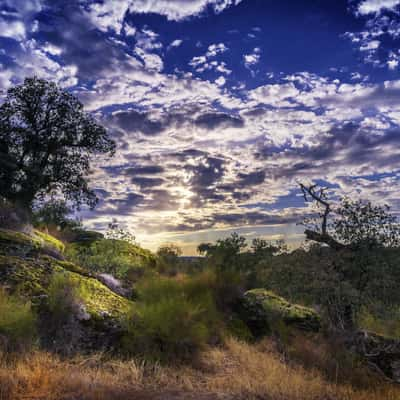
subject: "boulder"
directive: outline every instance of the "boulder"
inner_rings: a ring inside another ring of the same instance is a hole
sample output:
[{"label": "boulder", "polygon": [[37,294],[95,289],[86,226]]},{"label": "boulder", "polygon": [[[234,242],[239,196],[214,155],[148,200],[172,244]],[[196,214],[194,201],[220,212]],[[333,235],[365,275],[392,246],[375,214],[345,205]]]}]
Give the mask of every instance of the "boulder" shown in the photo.
[{"label": "boulder", "polygon": [[347,339],[347,346],[367,361],[368,365],[389,379],[397,383],[400,383],[400,340],[398,339],[387,337],[372,332],[364,331],[358,331]]},{"label": "boulder", "polygon": [[239,310],[241,317],[248,325],[254,336],[259,337],[271,333],[276,325],[282,323],[286,326],[308,331],[317,332],[321,326],[321,319],[317,312],[311,308],[291,303],[270,291],[263,289],[253,289],[245,293],[240,301]]},{"label": "boulder", "polygon": [[34,257],[40,254],[45,254],[57,259],[63,260],[64,243],[51,236],[42,232],[35,230],[31,234],[5,229],[0,229],[0,255],[7,255],[23,257],[23,258],[30,257]]},{"label": "boulder", "polygon": [[[123,322],[127,314],[135,304],[109,288],[89,272],[74,263],[62,260],[58,256],[62,250],[62,243],[48,235],[29,235],[14,231],[0,230],[0,286],[4,287],[10,293],[17,293],[31,302],[42,323],[43,343],[53,346],[54,338],[46,334],[46,327],[49,310],[48,306],[49,288],[54,274],[63,274],[77,287],[77,296],[79,300],[76,310],[68,321],[70,325],[64,331],[70,336],[68,340],[74,344],[74,350],[78,351],[78,344],[80,350],[100,350],[109,349],[118,344],[118,340],[123,331]],[[62,351],[64,342],[59,347]]]}]

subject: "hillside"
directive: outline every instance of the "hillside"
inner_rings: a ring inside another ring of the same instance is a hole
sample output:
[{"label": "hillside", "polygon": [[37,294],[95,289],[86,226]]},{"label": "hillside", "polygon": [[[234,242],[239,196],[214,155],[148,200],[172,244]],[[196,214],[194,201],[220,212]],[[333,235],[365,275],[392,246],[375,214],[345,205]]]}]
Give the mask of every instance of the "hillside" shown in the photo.
[{"label": "hillside", "polygon": [[[231,278],[226,274],[223,283],[209,271],[197,272],[192,276],[166,277],[157,272],[157,257],[138,246],[107,239],[93,232],[80,232],[70,243],[63,243],[49,235],[36,231],[28,234],[2,229],[0,233],[0,304],[0,337],[11,353],[4,353],[0,366],[1,399],[43,398],[50,399],[99,399],[141,398],[146,399],[242,399],[304,400],[309,399],[396,400],[400,394],[400,389],[388,383],[367,367],[360,352],[350,352],[345,343],[325,334],[321,317],[314,309],[290,302],[266,289],[255,289],[244,292],[237,305],[227,307],[226,301]],[[370,360],[392,379],[397,379],[395,351],[383,360]],[[383,347],[390,343],[377,336],[369,335],[369,341],[363,340],[373,352],[378,342]],[[105,263],[101,264],[102,250],[105,259],[120,271],[121,281],[112,276]],[[135,282],[125,268],[128,264],[142,270],[143,274],[135,275]],[[81,257],[87,266],[78,265],[68,259]],[[22,353],[9,359],[15,348]],[[218,299],[221,295],[225,305],[220,309]],[[109,253],[117,246],[123,253]],[[135,288],[124,292],[128,285]]]}]

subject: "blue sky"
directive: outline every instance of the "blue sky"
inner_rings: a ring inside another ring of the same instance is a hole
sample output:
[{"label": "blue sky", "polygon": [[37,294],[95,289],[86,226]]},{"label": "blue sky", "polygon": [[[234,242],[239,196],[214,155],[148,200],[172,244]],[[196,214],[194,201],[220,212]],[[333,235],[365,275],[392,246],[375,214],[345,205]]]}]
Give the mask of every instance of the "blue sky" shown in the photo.
[{"label": "blue sky", "polygon": [[0,0],[0,89],[2,93],[28,76],[36,75],[53,80],[75,94],[109,131],[117,143],[118,151],[114,159],[94,159],[91,181],[101,201],[96,211],[81,213],[89,226],[102,230],[113,217],[133,231],[143,245],[154,249],[161,243],[172,241],[182,245],[186,254],[193,254],[196,245],[237,231],[248,237],[284,238],[295,245],[302,240],[300,221],[309,210],[303,203],[298,190],[298,182],[322,181],[337,194],[365,198],[390,204],[395,212],[399,212],[400,144],[400,0],[103,0]]}]

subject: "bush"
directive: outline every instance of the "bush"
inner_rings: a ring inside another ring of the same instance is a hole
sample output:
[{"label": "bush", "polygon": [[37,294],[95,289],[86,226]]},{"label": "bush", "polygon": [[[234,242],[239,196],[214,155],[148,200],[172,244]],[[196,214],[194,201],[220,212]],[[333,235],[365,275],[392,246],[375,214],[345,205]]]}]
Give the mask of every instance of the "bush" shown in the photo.
[{"label": "bush", "polygon": [[84,312],[81,308],[80,289],[78,283],[72,279],[69,275],[62,273],[55,273],[52,277],[49,287],[48,286],[47,310],[42,316],[41,326],[44,345],[57,352],[67,355],[71,354],[78,344],[82,334],[80,326],[77,318],[78,314]]},{"label": "bush", "polygon": [[135,308],[126,322],[128,334],[124,338],[124,349],[129,353],[136,353],[149,358],[167,362],[174,360],[189,360],[207,343],[218,338],[218,317],[213,296],[207,281],[203,276],[196,278],[185,278],[180,281],[169,278],[156,278],[144,280],[137,288],[139,300]]},{"label": "bush", "polygon": [[128,242],[122,240],[108,239],[102,239],[89,242],[75,242],[68,245],[66,249],[66,255],[69,260],[84,267],[93,272],[108,273],[120,279],[125,279],[132,267],[137,268],[150,266],[154,260],[153,256],[150,252]]},{"label": "bush", "polygon": [[36,338],[36,317],[29,302],[25,302],[16,296],[8,295],[4,289],[0,288],[0,347],[6,350],[6,352],[23,351],[28,350],[33,345]]},{"label": "bush", "polygon": [[212,286],[216,301],[217,306],[220,311],[229,313],[236,308],[238,301],[245,290],[244,288],[245,284],[244,283],[245,279],[241,273],[237,271],[231,271],[218,271],[211,275],[214,275]]}]

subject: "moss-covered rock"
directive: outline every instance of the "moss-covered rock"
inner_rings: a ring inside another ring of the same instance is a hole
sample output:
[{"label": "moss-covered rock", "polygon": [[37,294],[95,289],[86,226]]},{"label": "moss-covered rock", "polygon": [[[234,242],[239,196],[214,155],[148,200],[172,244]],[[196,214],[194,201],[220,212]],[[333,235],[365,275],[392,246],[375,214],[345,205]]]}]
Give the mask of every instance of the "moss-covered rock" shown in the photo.
[{"label": "moss-covered rock", "polygon": [[[39,232],[34,232],[30,235],[8,230],[0,230],[0,287],[5,288],[7,292],[17,295],[25,300],[30,301],[34,309],[38,313],[40,322],[40,338],[43,345],[52,348],[57,344],[63,351],[70,348],[69,344],[74,343],[72,347],[76,349],[89,350],[110,349],[116,345],[123,330],[123,322],[126,318],[126,314],[134,307],[134,303],[113,291],[96,278],[95,274],[72,262],[63,260],[60,256],[64,246],[61,242],[49,235]],[[46,321],[57,319],[53,314],[50,306],[53,293],[51,289],[52,282],[59,275],[65,277],[67,282],[72,282],[77,291],[77,309],[65,320],[74,323],[57,328],[60,332],[64,330],[65,334],[57,337],[73,337],[75,341],[71,342],[66,339],[65,343],[54,339],[54,329],[47,329]]]},{"label": "moss-covered rock", "polygon": [[40,251],[41,243],[39,239],[21,232],[18,232],[5,229],[0,229],[0,255],[10,255],[19,256],[23,257],[36,254]]},{"label": "moss-covered rock", "polygon": [[39,254],[46,254],[59,259],[63,258],[62,254],[64,250],[64,244],[52,236],[36,230],[33,231],[31,235],[25,233],[4,229],[0,229],[0,255],[7,255],[23,257],[33,257]]},{"label": "moss-covered rock", "polygon": [[25,259],[15,256],[0,256],[0,284],[9,288],[10,292],[18,292],[25,297],[32,300],[33,304],[40,306],[41,301],[46,298],[47,290],[54,273],[63,273],[77,283],[83,304],[86,310],[94,320],[98,321],[107,318],[121,319],[132,306],[132,302],[110,290],[110,289],[88,273],[71,263],[53,259],[47,256]]},{"label": "moss-covered rock", "polygon": [[65,249],[65,244],[53,236],[50,235],[38,230],[34,230],[34,235],[41,243],[42,248],[46,248],[53,249],[57,250],[59,253],[63,253]]},{"label": "moss-covered rock", "polygon": [[293,327],[308,331],[318,331],[321,326],[321,321],[319,316],[316,311],[311,308],[291,303],[270,291],[263,289],[253,289],[245,293],[241,301],[240,308],[240,312],[242,317],[246,322],[255,336],[260,336],[270,333],[274,328],[281,323],[289,327]]}]

